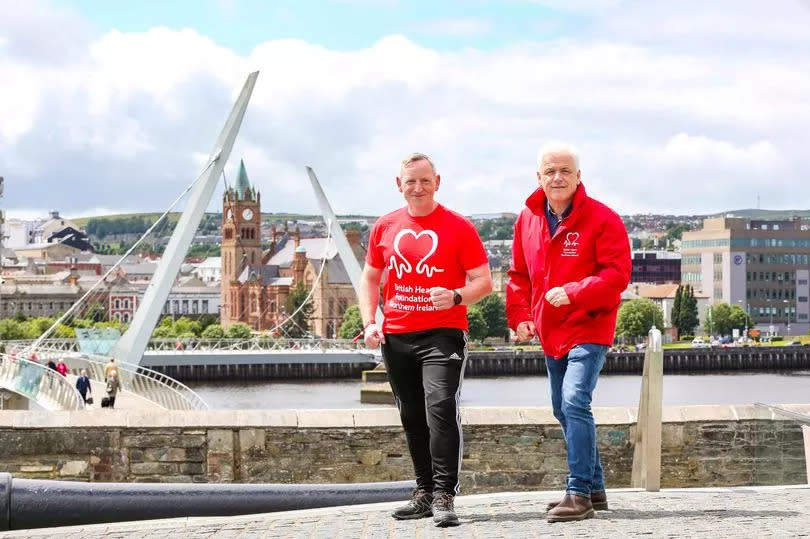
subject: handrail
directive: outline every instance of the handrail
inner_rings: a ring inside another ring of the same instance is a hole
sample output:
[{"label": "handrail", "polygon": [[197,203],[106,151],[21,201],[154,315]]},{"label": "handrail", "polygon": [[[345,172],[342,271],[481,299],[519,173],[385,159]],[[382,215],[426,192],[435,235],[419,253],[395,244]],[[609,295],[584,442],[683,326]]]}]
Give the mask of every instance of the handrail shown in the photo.
[{"label": "handrail", "polygon": [[9,354],[0,354],[0,386],[33,400],[45,408],[51,410],[79,410],[84,408],[84,401],[70,380],[44,365],[27,359]]},{"label": "handrail", "polygon": [[810,415],[807,415],[789,410],[775,405],[771,405],[763,403],[757,402],[753,404],[758,407],[770,409],[770,410],[778,415],[792,419],[802,423],[810,425]]},{"label": "handrail", "polygon": [[[226,338],[218,339],[194,338],[163,338],[150,340],[147,351],[225,351],[229,350],[244,351],[287,351],[291,350],[324,351],[336,350],[340,351],[365,350],[364,344],[341,339],[295,339],[257,337],[249,339],[230,339]],[[78,340],[70,338],[61,339],[46,339],[41,342],[40,347],[57,351],[74,352],[80,352]],[[7,348],[20,351],[28,347],[32,341],[27,340],[6,341]]]},{"label": "handrail", "polygon": [[[146,399],[165,409],[176,410],[205,410],[209,408],[206,402],[195,392],[187,386],[176,380],[164,374],[145,367],[124,362],[115,362],[123,388],[138,396]],[[104,369],[109,361],[109,357],[50,348],[46,346],[42,346],[38,349],[42,358],[63,358],[71,370],[77,372],[82,369],[86,369],[93,379],[100,381],[105,380]]]}]

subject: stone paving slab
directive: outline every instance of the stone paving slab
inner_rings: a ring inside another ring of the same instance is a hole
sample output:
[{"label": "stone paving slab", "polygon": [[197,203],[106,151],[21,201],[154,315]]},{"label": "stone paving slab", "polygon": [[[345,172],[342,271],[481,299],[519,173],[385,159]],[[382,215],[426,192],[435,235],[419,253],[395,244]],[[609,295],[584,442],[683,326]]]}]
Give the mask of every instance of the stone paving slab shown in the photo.
[{"label": "stone paving slab", "polygon": [[637,537],[778,538],[810,537],[810,486],[689,489],[669,489],[654,493],[631,489],[608,490],[610,510],[596,513],[596,518],[580,522],[550,524],[545,521],[545,504],[560,497],[557,492],[509,493],[467,496],[458,496],[455,507],[461,519],[461,527],[436,529],[429,518],[416,521],[395,521],[388,515],[396,503],[349,506],[236,517],[188,518],[19,531],[0,533],[0,538],[8,537],[105,539],[120,538],[265,538],[398,538],[409,539],[436,538],[493,538],[586,537],[629,538]]}]

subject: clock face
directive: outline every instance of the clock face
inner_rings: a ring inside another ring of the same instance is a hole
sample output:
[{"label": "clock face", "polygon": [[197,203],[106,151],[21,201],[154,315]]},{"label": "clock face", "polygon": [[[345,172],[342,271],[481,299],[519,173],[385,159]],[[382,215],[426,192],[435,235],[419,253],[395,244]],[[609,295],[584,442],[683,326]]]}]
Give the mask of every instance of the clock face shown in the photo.
[{"label": "clock face", "polygon": [[253,212],[251,209],[247,208],[243,210],[242,217],[246,220],[251,220],[253,216]]}]

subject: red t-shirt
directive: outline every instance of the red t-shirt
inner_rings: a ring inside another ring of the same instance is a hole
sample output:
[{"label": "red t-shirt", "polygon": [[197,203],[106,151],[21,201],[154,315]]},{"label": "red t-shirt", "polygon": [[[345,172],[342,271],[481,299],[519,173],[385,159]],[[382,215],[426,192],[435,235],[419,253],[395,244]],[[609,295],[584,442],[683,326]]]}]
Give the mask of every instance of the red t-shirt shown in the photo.
[{"label": "red t-shirt", "polygon": [[467,330],[466,306],[459,305],[446,310],[436,310],[430,300],[429,290],[437,285],[451,290],[463,287],[466,283],[466,272],[487,263],[488,259],[483,245],[473,224],[461,215],[439,205],[427,216],[411,217],[405,207],[378,218],[371,233],[366,263],[373,267],[384,269],[383,333],[401,333],[440,328],[454,328]]}]

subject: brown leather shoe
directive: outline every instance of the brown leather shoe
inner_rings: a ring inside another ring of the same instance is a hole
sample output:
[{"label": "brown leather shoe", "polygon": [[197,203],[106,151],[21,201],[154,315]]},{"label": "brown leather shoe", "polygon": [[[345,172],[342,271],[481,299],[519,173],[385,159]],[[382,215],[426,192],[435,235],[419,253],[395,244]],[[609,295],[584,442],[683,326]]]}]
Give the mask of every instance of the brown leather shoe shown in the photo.
[{"label": "brown leather shoe", "polygon": [[[608,504],[605,490],[600,492],[592,492],[591,496],[591,500],[592,504],[594,510],[598,511],[603,510],[608,510]],[[546,509],[548,511],[560,504],[561,500],[560,501],[552,502],[548,503]]]},{"label": "brown leather shoe", "polygon": [[578,521],[594,517],[594,510],[590,498],[566,493],[561,502],[547,513],[547,521],[551,523],[555,522]]}]

